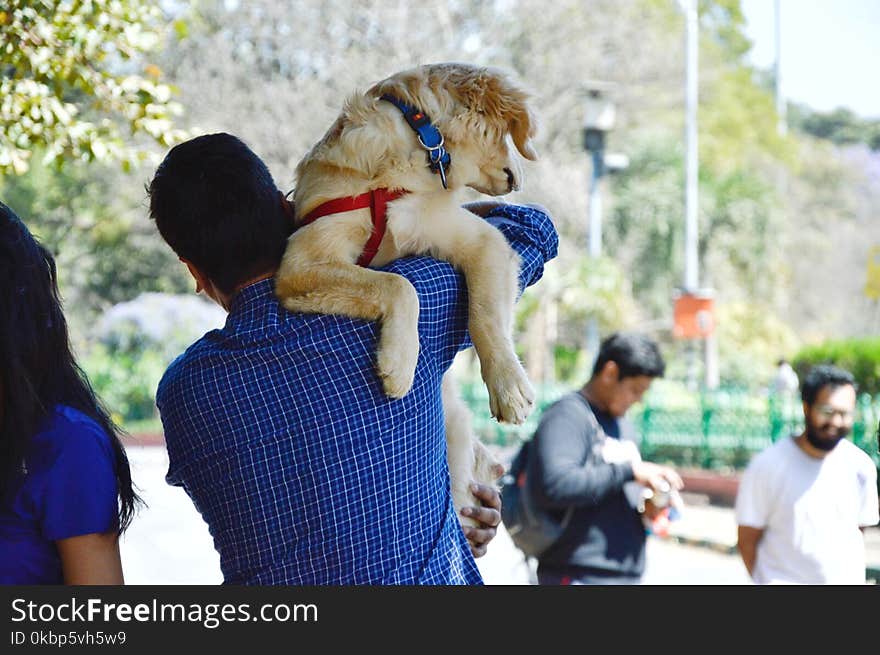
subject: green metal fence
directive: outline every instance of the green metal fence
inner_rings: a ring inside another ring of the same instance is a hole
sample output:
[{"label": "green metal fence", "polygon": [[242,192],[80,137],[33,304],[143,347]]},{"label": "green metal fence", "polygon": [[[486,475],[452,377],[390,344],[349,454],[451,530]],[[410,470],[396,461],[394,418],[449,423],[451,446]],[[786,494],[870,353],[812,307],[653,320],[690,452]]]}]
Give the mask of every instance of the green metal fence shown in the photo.
[{"label": "green metal fence", "polygon": [[[642,436],[641,451],[646,459],[682,466],[718,469],[742,469],[753,455],[783,436],[799,432],[803,429],[803,411],[799,399],[761,395],[737,390],[723,390],[695,393],[652,389],[642,402],[632,408],[628,416],[634,422]],[[462,384],[462,395],[474,414],[476,431],[484,442],[502,447],[513,446],[530,437],[537,425],[542,411],[571,388],[558,386],[540,386],[535,410],[523,426],[502,426],[489,417],[488,396],[482,383]],[[877,427],[880,420],[880,399],[864,394],[858,398],[852,437],[855,444],[867,452],[879,466]]]}]

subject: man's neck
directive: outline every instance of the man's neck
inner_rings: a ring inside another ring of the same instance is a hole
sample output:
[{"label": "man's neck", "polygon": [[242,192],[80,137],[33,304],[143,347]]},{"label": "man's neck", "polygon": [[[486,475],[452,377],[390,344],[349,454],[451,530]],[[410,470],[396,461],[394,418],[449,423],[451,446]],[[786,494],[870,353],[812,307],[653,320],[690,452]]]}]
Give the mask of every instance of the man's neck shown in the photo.
[{"label": "man's neck", "polygon": [[801,434],[794,438],[796,445],[807,455],[815,459],[823,459],[828,455],[830,451],[824,451],[814,447],[809,441],[806,436],[806,432],[804,430]]},{"label": "man's neck", "polygon": [[272,278],[275,275],[276,271],[272,270],[274,271],[267,272],[254,277],[236,286],[234,290],[232,295],[238,292],[242,289],[246,287],[261,281]]},{"label": "man's neck", "polygon": [[247,280],[239,284],[233,289],[231,293],[226,294],[217,290],[217,297],[213,299],[224,309],[229,312],[235,297],[240,291],[246,287],[261,281],[271,278],[275,275],[276,271],[273,271],[261,274]]},{"label": "man's neck", "polygon": [[580,391],[580,393],[592,406],[601,411],[607,413],[607,403],[603,402],[593,386],[592,381],[586,384]]}]

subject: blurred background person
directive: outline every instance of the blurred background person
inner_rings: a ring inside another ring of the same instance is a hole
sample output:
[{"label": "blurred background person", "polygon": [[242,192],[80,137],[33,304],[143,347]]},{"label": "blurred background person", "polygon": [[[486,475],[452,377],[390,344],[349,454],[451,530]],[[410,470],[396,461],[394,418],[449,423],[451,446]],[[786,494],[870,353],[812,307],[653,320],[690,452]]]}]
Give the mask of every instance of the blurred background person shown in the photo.
[{"label": "blurred background person", "polygon": [[123,584],[118,538],[130,522],[139,499],[133,488],[128,461],[114,426],[73,357],[59,295],[54,258],[34,238],[18,217],[5,205],[0,202],[0,584]]},{"label": "blurred background person", "polygon": [[[653,519],[662,508],[647,500],[642,514],[628,498],[625,489],[627,484],[634,481],[655,492],[667,492],[682,488],[681,477],[671,468],[644,461],[637,456],[637,437],[634,425],[625,418],[626,411],[642,398],[654,379],[664,375],[665,364],[656,343],[644,335],[633,333],[613,333],[602,342],[590,379],[579,391],[569,393],[545,410],[534,437],[527,471],[533,481],[536,501],[547,509],[563,513],[571,506],[574,510],[565,530],[559,539],[538,558],[538,584],[638,584],[644,572],[646,533],[642,518]],[[602,451],[623,449],[625,443],[636,454],[634,458],[605,457]]]},{"label": "blurred background person", "polygon": [[751,459],[740,482],[735,507],[738,527],[738,549],[751,578],[758,584],[788,583],[815,584],[864,584],[866,580],[863,529],[878,524],[877,470],[870,457],[846,438],[853,425],[856,396],[855,380],[849,372],[831,365],[819,365],[810,370],[803,383],[802,396],[805,427],[801,434],[781,439]]},{"label": "blurred background person", "polygon": [[782,396],[790,396],[796,394],[799,388],[799,380],[797,374],[791,365],[784,357],[777,361],[777,366],[776,371],[770,386],[770,392],[775,395]]}]

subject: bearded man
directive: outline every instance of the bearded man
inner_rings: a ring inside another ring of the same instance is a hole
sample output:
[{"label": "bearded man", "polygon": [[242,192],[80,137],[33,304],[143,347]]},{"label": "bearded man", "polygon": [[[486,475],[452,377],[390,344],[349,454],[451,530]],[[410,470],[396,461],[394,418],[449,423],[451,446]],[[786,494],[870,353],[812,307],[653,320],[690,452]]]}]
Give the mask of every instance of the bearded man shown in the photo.
[{"label": "bearded man", "polygon": [[853,425],[857,386],[851,373],[834,366],[818,365],[808,373],[801,387],[805,425],[802,434],[779,440],[752,459],[741,479],[736,502],[736,521],[738,525],[738,549],[752,579],[756,584],[866,584],[863,529],[878,524],[877,468],[870,457],[846,438]]}]

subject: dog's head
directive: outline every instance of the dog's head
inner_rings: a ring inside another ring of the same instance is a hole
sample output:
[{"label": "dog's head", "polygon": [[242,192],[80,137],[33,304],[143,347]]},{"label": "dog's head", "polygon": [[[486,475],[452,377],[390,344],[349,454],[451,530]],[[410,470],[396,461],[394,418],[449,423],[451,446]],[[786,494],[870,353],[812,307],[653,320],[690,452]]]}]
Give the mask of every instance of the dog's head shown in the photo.
[{"label": "dog's head", "polygon": [[[528,94],[501,70],[460,63],[444,63],[423,66],[396,74],[376,84],[366,94],[375,99],[387,93],[425,112],[443,135],[446,147],[453,159],[448,176],[450,189],[466,186],[490,195],[501,195],[520,188],[522,180],[522,168],[513,147],[526,159],[534,160],[538,157],[530,141],[536,132],[536,121],[527,103]],[[426,175],[432,174],[425,168]],[[411,142],[416,138],[413,132]]]}]

